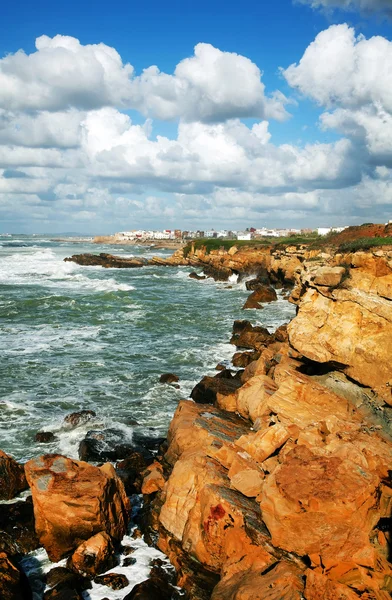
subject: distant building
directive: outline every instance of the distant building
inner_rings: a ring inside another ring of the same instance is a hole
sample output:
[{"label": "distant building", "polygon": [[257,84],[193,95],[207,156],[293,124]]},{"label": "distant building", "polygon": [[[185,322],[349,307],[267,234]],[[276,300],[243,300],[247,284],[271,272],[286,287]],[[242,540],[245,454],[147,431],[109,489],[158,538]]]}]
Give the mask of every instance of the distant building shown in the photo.
[{"label": "distant building", "polygon": [[237,239],[240,241],[249,241],[252,239],[252,235],[251,232],[238,232],[237,235]]},{"label": "distant building", "polygon": [[332,232],[337,233],[339,233],[346,229],[349,226],[345,226],[343,227],[333,227],[319,228],[317,229],[318,235],[324,236]]}]

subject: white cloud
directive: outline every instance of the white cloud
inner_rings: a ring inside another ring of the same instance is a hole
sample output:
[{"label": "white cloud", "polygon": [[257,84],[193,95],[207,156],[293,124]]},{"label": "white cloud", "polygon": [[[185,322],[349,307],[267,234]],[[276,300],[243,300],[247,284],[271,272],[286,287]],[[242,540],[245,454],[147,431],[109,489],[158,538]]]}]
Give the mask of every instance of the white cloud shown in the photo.
[{"label": "white cloud", "polygon": [[178,64],[173,75],[160,72],[157,66],[150,66],[139,76],[135,76],[133,66],[124,63],[116,50],[102,43],[98,44],[83,45],[74,37],[58,35],[52,38],[42,36],[36,39],[36,51],[28,55],[21,50],[0,59],[0,108],[10,111],[32,110],[43,111],[63,111],[71,107],[88,110],[109,106],[120,108],[134,108],[146,115],[165,120],[180,119],[213,122],[238,117],[275,118],[281,120],[288,118],[284,106],[287,101],[283,94],[277,91],[267,98],[259,69],[250,59],[234,53],[223,52],[209,44],[198,43],[193,57],[185,59]]},{"label": "white cloud", "polygon": [[379,36],[366,39],[362,36],[355,37],[355,31],[346,24],[332,26],[318,34],[314,41],[309,45],[299,63],[292,65],[282,72],[290,86],[298,89],[302,93],[327,107],[340,106],[355,108],[371,103],[378,103],[392,113],[392,43],[385,38]]}]

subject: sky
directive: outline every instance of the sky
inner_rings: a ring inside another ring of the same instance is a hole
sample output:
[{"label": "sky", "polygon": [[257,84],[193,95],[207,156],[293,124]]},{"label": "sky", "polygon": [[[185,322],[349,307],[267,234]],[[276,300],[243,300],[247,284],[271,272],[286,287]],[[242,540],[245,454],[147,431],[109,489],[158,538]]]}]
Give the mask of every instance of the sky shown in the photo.
[{"label": "sky", "polygon": [[139,3],[128,0],[93,1],[3,0],[0,28],[0,233],[49,233],[74,232],[95,234],[137,229],[242,229],[248,227],[321,227],[388,221],[392,216],[392,0],[224,0],[170,0]]}]

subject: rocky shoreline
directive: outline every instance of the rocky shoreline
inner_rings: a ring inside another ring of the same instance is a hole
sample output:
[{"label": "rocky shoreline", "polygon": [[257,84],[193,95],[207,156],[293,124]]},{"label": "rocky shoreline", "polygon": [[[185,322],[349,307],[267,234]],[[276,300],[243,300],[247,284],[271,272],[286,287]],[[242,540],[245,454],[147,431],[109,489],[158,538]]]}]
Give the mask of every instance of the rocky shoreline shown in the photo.
[{"label": "rocky shoreline", "polygon": [[[273,333],[246,320],[235,321],[231,342],[236,350],[230,370],[218,364],[216,377],[204,377],[191,393],[192,400],[181,400],[172,421],[166,441],[139,440],[139,444],[127,447],[114,435],[89,435],[81,446],[78,461],[57,455],[44,455],[21,466],[2,452],[0,456],[1,497],[8,500],[29,486],[33,499],[1,506],[6,518],[0,519],[0,598],[31,598],[28,583],[19,565],[22,555],[42,545],[53,560],[68,559],[62,571],[47,577],[44,599],[78,600],[94,579],[118,591],[118,600],[188,597],[197,600],[338,600],[388,600],[392,591],[391,539],[392,535],[392,366],[392,252],[388,249],[348,253],[291,246],[282,248],[249,248],[211,251],[178,249],[170,259],[122,259],[108,255],[77,255],[69,259],[83,265],[100,264],[104,267],[135,268],[153,265],[190,267],[204,270],[193,278],[212,277],[221,282],[233,277],[245,280],[251,295],[244,307],[262,311],[264,301],[274,301],[275,288],[284,288],[297,308],[296,318]],[[134,533],[163,552],[176,568],[178,591],[172,575],[159,564],[152,565],[150,578],[123,596],[124,581],[112,574],[130,518],[129,494],[143,494],[143,506]],[[89,415],[74,415],[68,418],[71,427]],[[167,374],[165,382],[176,386],[175,376]]]}]

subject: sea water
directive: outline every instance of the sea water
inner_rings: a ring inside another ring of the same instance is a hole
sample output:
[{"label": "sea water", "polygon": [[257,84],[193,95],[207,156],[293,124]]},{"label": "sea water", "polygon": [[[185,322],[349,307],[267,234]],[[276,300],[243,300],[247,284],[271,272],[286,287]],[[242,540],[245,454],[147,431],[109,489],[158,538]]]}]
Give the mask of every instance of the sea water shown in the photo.
[{"label": "sea water", "polygon": [[[228,283],[189,279],[191,268],[154,266],[131,269],[109,269],[80,266],[63,260],[73,254],[89,252],[107,252],[122,256],[169,256],[172,251],[134,246],[100,246],[87,241],[78,244],[73,239],[57,242],[43,236],[13,236],[0,239],[0,448],[22,462],[43,453],[58,452],[78,459],[78,446],[88,430],[108,427],[121,430],[130,443],[134,431],[158,437],[164,436],[179,400],[188,397],[194,385],[206,374],[214,375],[217,362],[226,361],[227,365],[236,348],[229,343],[234,319],[245,319],[273,330],[292,318],[296,309],[279,295],[278,301],[265,305],[262,310],[241,310],[249,292],[234,276]],[[94,410],[98,416],[84,426],[71,429],[64,427],[64,416],[83,409]],[[124,571],[133,583],[147,577],[146,557],[151,551],[139,541],[141,561]],[[169,372],[179,375],[180,389],[159,383],[160,374]],[[37,431],[52,431],[56,437],[54,442],[45,445],[34,442]],[[109,588],[94,585],[94,593],[88,592],[86,597],[111,597]],[[45,552],[41,550],[34,555],[34,562],[45,562]]]}]

